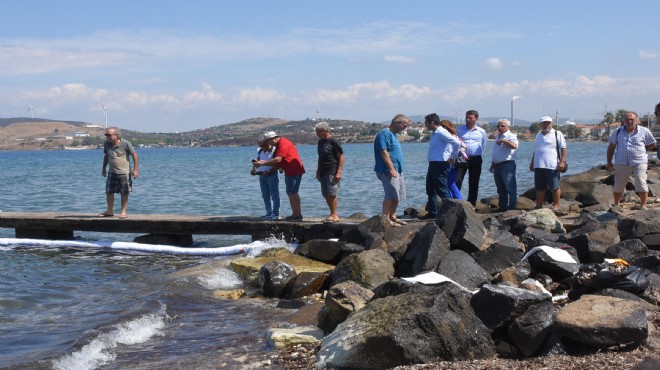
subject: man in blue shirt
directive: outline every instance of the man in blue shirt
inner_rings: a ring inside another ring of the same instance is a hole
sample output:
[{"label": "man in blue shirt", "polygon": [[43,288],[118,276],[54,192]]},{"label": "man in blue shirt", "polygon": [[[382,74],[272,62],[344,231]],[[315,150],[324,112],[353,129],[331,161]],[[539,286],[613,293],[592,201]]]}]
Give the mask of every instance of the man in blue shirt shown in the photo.
[{"label": "man in blue shirt", "polygon": [[458,168],[456,183],[457,187],[461,189],[463,180],[467,171],[469,173],[469,191],[467,200],[475,207],[478,196],[478,192],[482,163],[482,154],[486,144],[487,134],[485,130],[477,125],[479,114],[476,110],[470,110],[466,112],[465,125],[458,127],[457,132],[458,135],[467,147],[466,151],[468,156],[468,164],[467,168]]},{"label": "man in blue shirt", "polygon": [[374,170],[378,178],[382,183],[385,194],[382,207],[382,213],[387,216],[392,226],[397,226],[406,224],[405,222],[398,219],[396,215],[396,211],[399,201],[405,198],[406,192],[404,180],[402,173],[403,169],[403,156],[401,148],[396,135],[405,130],[410,123],[410,119],[406,116],[402,114],[397,114],[392,120],[390,126],[382,129],[376,136],[374,142],[375,165]]}]

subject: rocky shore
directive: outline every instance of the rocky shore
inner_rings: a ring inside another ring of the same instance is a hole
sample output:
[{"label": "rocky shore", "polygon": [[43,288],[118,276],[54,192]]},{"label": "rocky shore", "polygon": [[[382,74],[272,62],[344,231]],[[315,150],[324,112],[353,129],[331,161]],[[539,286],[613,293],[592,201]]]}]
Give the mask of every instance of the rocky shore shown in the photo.
[{"label": "rocky shore", "polygon": [[300,308],[289,323],[281,323],[267,334],[273,346],[278,349],[268,363],[268,368],[299,369],[317,368],[340,369],[545,369],[660,368],[660,193],[660,165],[656,159],[649,166],[649,184],[651,199],[648,210],[638,210],[636,196],[631,186],[627,187],[622,208],[610,207],[613,176],[601,167],[561,179],[562,197],[560,211],[554,212],[547,208],[534,210],[533,188],[521,197],[517,210],[495,213],[497,199],[485,199],[475,208],[465,201],[445,201],[436,220],[419,220],[422,210],[405,210],[406,225],[394,227],[379,215],[364,220],[337,240],[307,240],[293,253],[283,250],[270,250],[258,259],[242,258],[232,261],[232,266],[258,294],[279,299],[281,304]]}]

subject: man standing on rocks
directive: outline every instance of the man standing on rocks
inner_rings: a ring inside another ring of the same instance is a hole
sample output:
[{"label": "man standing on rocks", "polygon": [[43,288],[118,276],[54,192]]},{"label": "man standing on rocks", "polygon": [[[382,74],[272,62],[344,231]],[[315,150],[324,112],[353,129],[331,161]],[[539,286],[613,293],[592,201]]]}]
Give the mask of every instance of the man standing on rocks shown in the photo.
[{"label": "man standing on rocks", "polygon": [[552,204],[551,209],[554,213],[560,211],[560,197],[561,193],[559,180],[560,176],[560,172],[566,168],[567,152],[567,148],[565,139],[562,133],[552,128],[552,117],[545,116],[540,119],[540,130],[536,135],[534,151],[529,167],[530,171],[534,172],[534,180],[536,192],[536,209],[542,208],[545,198],[546,190],[550,188],[552,196]]},{"label": "man standing on rocks", "polygon": [[[448,179],[451,165],[451,161],[455,160],[458,155],[461,144],[457,137],[452,136],[451,132],[443,126],[443,123],[435,112],[425,116],[425,127],[432,132],[427,157],[429,163],[426,178],[426,193],[428,197],[426,208],[427,214],[421,219],[436,219],[439,209],[438,196],[443,200],[451,198],[451,195],[448,184]],[[447,121],[444,124],[453,130],[451,123]]]},{"label": "man standing on rocks", "polygon": [[396,210],[400,200],[405,199],[406,191],[404,180],[402,173],[403,169],[403,154],[399,143],[396,134],[404,131],[410,123],[410,119],[406,116],[402,114],[397,114],[392,120],[390,126],[382,129],[375,137],[374,144],[375,165],[374,170],[378,178],[381,182],[385,193],[382,208],[382,213],[387,216],[390,223],[393,227],[407,224],[396,217]]},{"label": "man standing on rocks", "polygon": [[267,161],[259,160],[255,164],[259,166],[278,166],[284,171],[285,177],[286,192],[289,199],[292,211],[292,215],[285,218],[288,221],[302,221],[301,202],[298,192],[302,177],[305,171],[302,161],[294,144],[289,140],[279,136],[273,131],[269,131],[264,134],[264,139],[272,146],[276,148],[272,159]]},{"label": "man standing on rocks", "polygon": [[[640,205],[639,209],[647,209],[648,194],[647,177],[648,157],[647,152],[656,148],[656,141],[649,129],[645,127],[640,126],[637,112],[629,112],[625,114],[624,126],[614,131],[609,140],[609,145],[607,151],[607,171],[615,170],[615,179],[613,191],[614,203],[615,210],[619,210],[621,197],[627,183],[631,175],[633,176],[635,189],[640,199]],[[656,107],[656,115],[658,112],[658,107]],[[614,166],[612,162],[614,156]]]},{"label": "man standing on rocks", "polygon": [[469,172],[469,191],[467,200],[475,207],[478,196],[478,191],[482,165],[482,154],[486,145],[486,141],[488,136],[485,130],[477,125],[479,114],[476,110],[467,110],[465,117],[466,124],[457,128],[457,133],[460,138],[467,147],[466,151],[468,156],[468,164],[467,168],[463,168],[459,167],[457,175],[456,184],[460,191],[466,172]]},{"label": "man standing on rocks", "polygon": [[516,168],[515,157],[516,151],[518,147],[518,139],[516,135],[509,130],[510,121],[506,119],[500,119],[497,124],[498,133],[495,139],[495,144],[492,150],[492,162],[490,168],[493,175],[499,197],[499,206],[497,212],[504,212],[508,210],[515,209],[517,198]]},{"label": "man standing on rocks", "polygon": [[338,203],[337,198],[344,165],[344,154],[343,149],[340,143],[332,137],[329,126],[327,122],[320,122],[315,125],[315,131],[320,140],[317,145],[318,159],[316,177],[320,182],[321,186],[321,192],[325,199],[330,209],[330,215],[323,221],[326,223],[334,223],[339,221],[337,210]]},{"label": "man standing on rocks", "polygon": [[[121,210],[120,219],[127,219],[127,207],[129,194],[132,190],[132,177],[137,179],[139,174],[138,169],[139,163],[138,156],[130,142],[122,139],[119,129],[115,128],[108,128],[105,133],[106,141],[104,144],[104,154],[102,176],[107,177],[106,184],[106,192],[107,208],[105,212],[99,214],[98,217],[114,217],[114,209],[115,193],[121,193]],[[133,157],[133,171],[130,170],[130,157]],[[109,169],[108,174],[106,171],[107,167]]]}]

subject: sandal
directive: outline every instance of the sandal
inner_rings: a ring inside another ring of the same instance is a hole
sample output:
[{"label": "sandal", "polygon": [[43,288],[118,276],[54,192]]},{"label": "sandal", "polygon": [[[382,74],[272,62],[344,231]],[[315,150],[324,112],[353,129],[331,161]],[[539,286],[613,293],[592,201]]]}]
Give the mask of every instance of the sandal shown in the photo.
[{"label": "sandal", "polygon": [[114,214],[112,213],[102,212],[104,213],[100,213],[96,216],[100,218],[109,217],[114,217]]}]

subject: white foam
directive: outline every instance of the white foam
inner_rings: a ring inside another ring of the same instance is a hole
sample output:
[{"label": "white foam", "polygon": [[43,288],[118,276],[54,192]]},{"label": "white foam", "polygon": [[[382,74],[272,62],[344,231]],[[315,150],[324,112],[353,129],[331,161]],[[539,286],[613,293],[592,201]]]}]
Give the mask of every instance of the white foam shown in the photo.
[{"label": "white foam", "polygon": [[227,269],[221,268],[216,270],[213,274],[209,275],[205,275],[198,277],[200,284],[207,289],[212,290],[226,290],[233,289],[242,285],[242,281],[238,275],[234,272]]},{"label": "white foam", "polygon": [[88,370],[93,369],[113,361],[117,355],[115,351],[118,344],[131,345],[143,343],[155,336],[161,335],[166,323],[166,316],[164,306],[158,314],[148,314],[127,322],[119,324],[114,330],[99,335],[90,342],[78,350],[53,361],[53,368],[59,370]]}]

